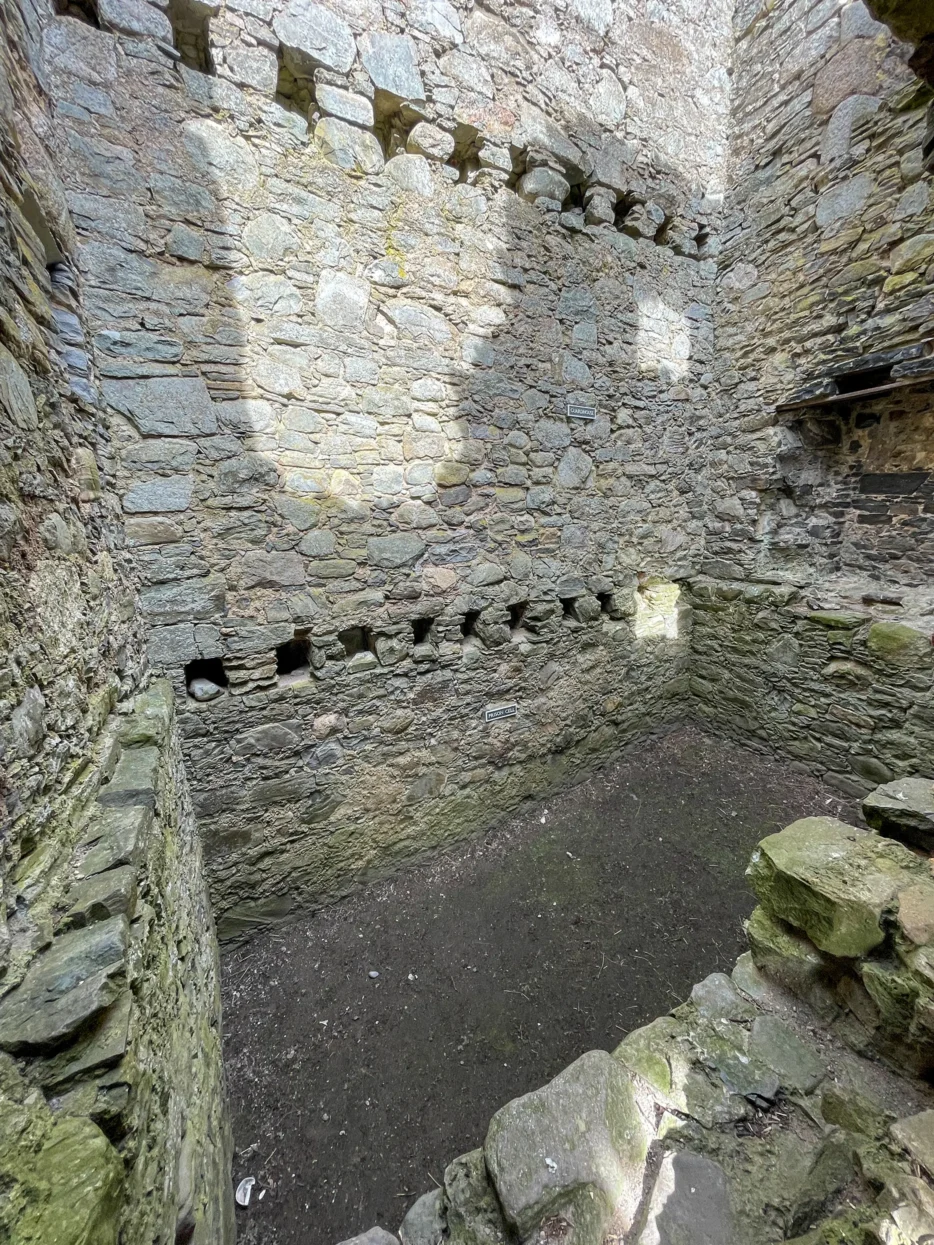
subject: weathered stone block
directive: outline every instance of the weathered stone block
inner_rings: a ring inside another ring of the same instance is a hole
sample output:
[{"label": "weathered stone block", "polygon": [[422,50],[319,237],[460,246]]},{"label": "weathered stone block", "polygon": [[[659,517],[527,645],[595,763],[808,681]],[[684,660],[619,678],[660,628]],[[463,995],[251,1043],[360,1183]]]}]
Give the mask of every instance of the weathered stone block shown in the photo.
[{"label": "weathered stone block", "polygon": [[22,982],[0,1001],[0,1047],[13,1052],[52,1049],[77,1032],[86,1021],[116,999],[122,986],[114,979],[124,969],[129,930],[126,917],[118,916],[58,937],[49,949],[32,963]]},{"label": "weathered stone block", "polygon": [[913,859],[907,850],[832,818],[806,818],[761,841],[746,875],[763,906],[773,915],[804,931],[816,946],[834,956],[855,957],[865,954],[884,940],[883,915],[894,903],[898,891],[912,882]]},{"label": "weathered stone block", "polygon": [[408,100],[421,100],[425,98],[423,82],[419,71],[415,44],[413,39],[406,35],[397,35],[367,30],[358,40],[361,59],[375,87],[399,101]]},{"label": "weathered stone block", "polygon": [[104,808],[122,808],[134,805],[154,806],[156,781],[160,760],[159,749],[154,747],[128,748],[122,752],[112,778],[102,787],[97,802]]},{"label": "weathered stone block", "polygon": [[325,157],[332,163],[350,173],[375,175],[383,170],[385,162],[382,148],[374,135],[333,116],[326,116],[317,123],[314,133],[315,140]]},{"label": "weathered stone block", "polygon": [[506,1218],[525,1239],[548,1218],[559,1215],[571,1225],[575,1245],[600,1245],[612,1215],[627,1229],[640,1199],[649,1134],[638,1110],[630,1082],[622,1066],[604,1051],[586,1053],[545,1087],[508,1103],[492,1119],[484,1148],[488,1168]]},{"label": "weathered stone block", "polygon": [[399,533],[390,535],[370,537],[367,543],[367,558],[373,565],[389,568],[396,568],[415,562],[425,551],[425,543],[413,533]]},{"label": "weathered stone block", "polygon": [[364,96],[330,85],[322,83],[317,85],[315,93],[316,101],[322,112],[363,128],[372,127],[374,119],[372,103]]},{"label": "weathered stone block", "polygon": [[905,843],[928,850],[934,849],[934,781],[917,775],[894,780],[875,789],[863,801],[862,810],[867,823],[882,834]]},{"label": "weathered stone block", "polygon": [[356,48],[350,27],[327,8],[310,0],[290,0],[285,9],[273,19],[273,29],[284,48],[312,69],[319,65],[336,72],[347,73],[356,57]]},{"label": "weathered stone block", "polygon": [[131,486],[123,498],[123,509],[129,513],[178,512],[189,509],[193,490],[193,479],[189,476],[175,475],[139,482]]},{"label": "weathered stone block", "polygon": [[215,433],[217,425],[216,416],[204,380],[199,377],[158,377],[140,380],[105,380],[102,384],[102,391],[106,401],[115,409],[128,417],[140,433],[145,435],[190,436]]}]

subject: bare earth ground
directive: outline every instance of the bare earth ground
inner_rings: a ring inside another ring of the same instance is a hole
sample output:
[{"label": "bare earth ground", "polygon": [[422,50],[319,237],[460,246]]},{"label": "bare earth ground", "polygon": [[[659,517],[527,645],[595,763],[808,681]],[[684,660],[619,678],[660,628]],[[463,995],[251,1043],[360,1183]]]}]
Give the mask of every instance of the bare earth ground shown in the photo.
[{"label": "bare earth ground", "polygon": [[447,1162],[482,1143],[490,1116],[507,1100],[541,1085],[587,1049],[615,1047],[625,1034],[684,1000],[696,980],[731,965],[744,946],[742,922],[754,904],[742,875],[756,841],[798,817],[823,813],[851,818],[855,811],[844,797],[782,765],[689,728],[646,743],[558,798],[529,805],[497,831],[298,923],[265,935],[228,954],[224,967],[225,1047],[234,1119],[234,1177],[256,1176],[251,1206],[237,1210],[241,1245],[333,1245],[377,1223],[395,1231],[413,1198],[436,1185]]}]

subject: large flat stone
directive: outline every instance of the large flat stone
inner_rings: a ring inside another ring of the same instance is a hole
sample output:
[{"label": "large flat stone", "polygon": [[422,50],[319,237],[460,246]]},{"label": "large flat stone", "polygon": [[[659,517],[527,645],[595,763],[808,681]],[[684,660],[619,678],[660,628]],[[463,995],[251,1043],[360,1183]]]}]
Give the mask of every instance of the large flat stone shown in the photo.
[{"label": "large flat stone", "polygon": [[113,979],[124,969],[129,930],[126,917],[118,916],[57,938],[49,949],[38,957],[29,968],[22,982],[0,1001],[0,1047],[13,1052],[51,1050],[76,1033],[91,1017],[114,1002],[120,992],[120,984]]},{"label": "large flat stone", "polygon": [[703,1156],[686,1152],[665,1155],[653,1187],[646,1224],[638,1239],[638,1245],[728,1245],[734,1238],[732,1212],[726,1175],[720,1164]]},{"label": "large flat stone", "polygon": [[928,850],[934,849],[934,782],[928,778],[914,776],[895,780],[878,787],[865,798],[862,805],[862,811],[867,823],[882,834],[908,844]]},{"label": "large flat stone", "polygon": [[214,433],[217,427],[216,417],[211,399],[204,381],[201,377],[158,377],[143,379],[124,379],[106,380],[102,382],[102,392],[109,405],[128,417],[141,434],[153,436],[192,436]]},{"label": "large flat stone", "polygon": [[581,1057],[546,1086],[509,1103],[492,1118],[484,1148],[487,1165],[506,1217],[524,1240],[547,1219],[563,1219],[569,1227],[568,1240],[577,1245],[600,1245],[612,1216],[628,1229],[639,1200],[649,1137],[635,1102],[631,1083],[622,1065],[605,1052],[593,1051]]},{"label": "large flat stone", "polygon": [[300,61],[304,60],[310,67],[321,66],[343,74],[349,70],[356,56],[356,48],[350,27],[328,9],[310,0],[291,0],[284,10],[274,18],[273,28],[284,49]]},{"label": "large flat stone", "polygon": [[93,822],[79,849],[77,872],[79,878],[89,877],[125,865],[137,866],[145,856],[153,815],[151,805],[137,804],[128,806],[103,809]]},{"label": "large flat stone", "polygon": [[153,747],[124,749],[111,780],[100,790],[97,803],[108,808],[142,805],[151,808],[155,806],[155,789],[160,757],[159,749]]},{"label": "large flat stone", "polygon": [[398,100],[422,100],[425,96],[424,87],[418,67],[415,41],[409,36],[368,31],[357,39],[362,61],[375,87]]},{"label": "large flat stone", "polygon": [[910,884],[918,865],[907,849],[830,817],[804,818],[761,841],[746,873],[759,900],[770,914],[805,932],[818,948],[834,956],[859,957],[884,941],[883,914],[893,906],[898,891]]},{"label": "large flat stone", "polygon": [[934,1177],[934,1110],[927,1110],[913,1116],[901,1119],[892,1125],[890,1130],[894,1140],[910,1154],[912,1158],[924,1168],[928,1175]]}]

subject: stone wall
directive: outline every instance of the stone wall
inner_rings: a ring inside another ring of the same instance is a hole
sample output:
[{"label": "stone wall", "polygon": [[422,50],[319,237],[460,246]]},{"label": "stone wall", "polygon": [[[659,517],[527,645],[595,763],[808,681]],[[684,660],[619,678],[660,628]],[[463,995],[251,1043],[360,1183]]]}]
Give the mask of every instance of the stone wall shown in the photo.
[{"label": "stone wall", "polygon": [[[666,595],[652,579],[696,570],[702,539],[704,432],[714,408],[711,299],[728,116],[727,5],[709,5],[702,23],[689,6],[587,5],[494,11],[412,2],[403,19],[392,6],[229,4],[207,18],[206,41],[141,1],[100,7],[101,30],[68,16],[47,20],[43,37],[99,375],[110,410],[111,469],[124,511],[125,541],[141,577],[150,658],[185,698],[181,722],[217,906],[236,924],[330,896],[398,859],[481,827],[520,798],[670,717],[687,649],[671,618],[645,622],[663,641],[646,640],[625,621]],[[481,714],[510,701],[519,715],[492,728]],[[568,404],[595,410],[595,419],[569,417]]]},{"label": "stone wall", "polygon": [[38,13],[6,7],[0,43],[2,142],[0,269],[0,885],[0,1236],[13,1242],[143,1242],[193,1240],[209,1245],[231,1239],[229,1145],[220,1054],[217,953],[168,684],[138,692],[146,676],[141,620],[127,561],[112,539],[119,508],[105,470],[108,443],[74,267],[75,233],[48,146],[53,124],[42,88]]},{"label": "stone wall", "polygon": [[693,716],[707,728],[795,759],[793,764],[856,796],[896,775],[930,772],[934,735],[934,658],[930,622],[896,604],[873,603],[871,596],[820,595],[786,586],[697,578],[687,594],[693,608],[691,683]]},{"label": "stone wall", "polygon": [[[787,0],[777,7],[741,2],[734,17],[733,137],[729,193],[718,262],[717,376],[724,393],[724,417],[711,444],[711,514],[706,527],[706,573],[734,580],[748,575],[802,583],[840,572],[870,580],[924,576],[915,548],[900,570],[877,549],[903,539],[901,553],[923,535],[923,499],[893,478],[884,488],[905,507],[891,514],[881,507],[856,517],[856,531],[840,532],[848,480],[903,471],[894,443],[921,442],[931,411],[931,386],[862,402],[776,412],[775,406],[798,396],[835,393],[834,372],[870,372],[865,384],[877,384],[889,368],[889,380],[922,382],[932,361],[913,357],[934,331],[932,198],[921,155],[930,91],[906,66],[912,48],[895,41],[858,0],[843,5]],[[857,525],[888,528],[867,539]],[[884,427],[897,420],[898,433],[889,439]]]}]

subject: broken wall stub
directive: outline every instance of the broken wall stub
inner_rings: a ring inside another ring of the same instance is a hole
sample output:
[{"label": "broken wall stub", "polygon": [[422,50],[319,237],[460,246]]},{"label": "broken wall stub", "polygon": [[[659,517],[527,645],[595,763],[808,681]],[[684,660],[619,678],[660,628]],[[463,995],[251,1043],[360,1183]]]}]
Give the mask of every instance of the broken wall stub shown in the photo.
[{"label": "broken wall stub", "polygon": [[0,37],[2,161],[0,271],[0,912],[0,1235],[5,1240],[194,1240],[209,1243],[231,1240],[228,1131],[220,1053],[217,950],[168,685],[146,687],[146,660],[132,570],[113,538],[119,512],[106,472],[108,438],[74,261],[77,240],[49,144],[54,125],[42,88],[41,25],[49,14],[9,8]]},{"label": "broken wall stub", "polygon": [[[212,72],[199,72],[125,12],[105,18],[97,31],[63,16],[45,24],[44,45],[99,372],[114,442],[106,464],[123,509],[124,542],[139,572],[150,663],[173,679],[216,903],[237,928],[341,891],[402,859],[484,826],[532,790],[546,790],[625,741],[671,721],[687,655],[687,615],[639,573],[670,578],[698,567],[702,526],[705,429],[714,411],[711,298],[727,124],[726,6],[713,5],[701,24],[686,5],[676,25],[625,6],[494,13],[451,6],[411,6],[404,34],[387,9],[358,5],[222,7],[207,19]],[[191,676],[216,673],[223,693],[203,702],[185,694]],[[514,702],[517,717],[491,725],[484,712]],[[683,90],[675,99],[665,86],[676,63]]]}]

